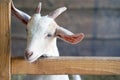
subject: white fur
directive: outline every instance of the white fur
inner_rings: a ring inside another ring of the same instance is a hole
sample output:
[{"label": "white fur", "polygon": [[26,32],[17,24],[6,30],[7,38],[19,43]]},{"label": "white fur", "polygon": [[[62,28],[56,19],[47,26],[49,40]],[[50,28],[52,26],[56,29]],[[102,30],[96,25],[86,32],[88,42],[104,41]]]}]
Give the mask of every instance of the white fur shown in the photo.
[{"label": "white fur", "polygon": [[[27,26],[28,31],[27,35],[28,33],[27,42],[27,46],[26,50],[34,52],[33,53],[33,55],[29,58],[28,59],[29,62],[33,62],[37,59],[42,55],[53,56],[59,56],[58,50],[56,44],[56,37],[54,35],[51,37],[47,37],[48,32],[49,33],[54,34],[57,27],[57,25],[55,25],[55,23],[53,19],[48,17],[48,16],[41,17],[40,14],[37,14],[33,15]],[[45,76],[40,76],[38,80],[69,80],[68,75],[43,75]]]},{"label": "white fur", "polygon": [[[27,42],[27,46],[26,50],[34,53],[33,54],[33,55],[26,59],[30,62],[33,62],[37,60],[40,56],[44,55],[49,56],[59,56],[58,47],[57,49],[56,41],[56,37],[54,36],[56,29],[57,27],[58,29],[58,26],[55,21],[51,18],[47,16],[45,16],[41,17],[41,15],[37,13],[38,14],[34,14],[31,19],[28,23],[27,28],[28,30],[27,35],[28,33]],[[69,80],[68,75],[42,75],[44,76],[40,76],[38,80]],[[65,29],[63,29],[66,33],[71,35],[74,34],[69,31]],[[52,35],[51,37],[46,36],[49,34],[53,34]],[[77,79],[77,77],[74,78]],[[59,28],[60,30],[60,27]]]},{"label": "white fur", "polygon": [[[68,8],[64,7],[62,7],[58,9],[53,12],[52,12],[46,16],[42,16],[40,15],[41,7],[41,3],[39,3],[38,7],[36,9],[36,15],[35,13],[32,17],[25,13],[21,11],[14,7],[14,5],[12,1],[11,7],[12,13],[25,24],[27,24],[27,46],[25,55],[26,59],[30,62],[32,62],[36,61],[39,57],[43,55],[50,56],[59,56],[59,54],[56,43],[56,38],[57,40],[56,36],[58,36],[58,37],[63,39],[65,41],[70,41],[66,39],[65,38],[63,34],[68,35],[73,35],[73,33],[63,28],[58,26],[56,22],[53,20]],[[69,80],[68,75],[42,75],[38,77],[38,80]],[[73,76],[74,79],[78,80],[79,76]],[[63,33],[62,36],[56,33],[61,32]],[[51,35],[48,35],[49,34]]]},{"label": "white fur", "polygon": [[40,14],[35,14],[31,19],[28,24],[27,27],[28,31],[27,44],[27,49],[25,49],[29,51],[34,53],[33,54],[30,58],[28,58],[29,63],[30,62],[33,62],[37,59],[42,55],[53,56],[59,56],[58,50],[56,44],[56,37],[52,36],[53,37],[47,37],[48,34],[51,33],[49,34],[54,34],[56,27],[51,25],[51,21],[52,23],[54,22],[52,18],[46,17],[48,16],[41,17]]},{"label": "white fur", "polygon": [[37,78],[36,80],[69,80],[68,75],[41,75],[38,77]]}]

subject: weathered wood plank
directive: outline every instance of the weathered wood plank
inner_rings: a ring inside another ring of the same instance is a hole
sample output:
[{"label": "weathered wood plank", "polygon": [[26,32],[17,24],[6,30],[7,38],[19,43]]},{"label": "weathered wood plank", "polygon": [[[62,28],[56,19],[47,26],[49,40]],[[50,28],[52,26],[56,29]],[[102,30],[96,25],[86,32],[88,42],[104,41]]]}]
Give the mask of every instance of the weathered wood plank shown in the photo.
[{"label": "weathered wood plank", "polygon": [[[99,10],[96,12],[93,10],[81,10],[83,11],[75,10],[68,10],[65,12],[57,18],[56,19],[57,23],[61,26],[68,29],[69,30],[75,33],[82,32],[86,35],[87,38],[94,38],[92,37],[99,38],[105,38],[109,39],[114,38],[120,38],[120,30],[119,32],[120,28],[120,11],[118,10]],[[24,25],[14,17],[14,19],[12,16],[13,29],[12,27],[13,31],[12,29],[13,34],[14,34],[18,35],[16,34],[23,35],[25,37],[26,32],[25,29],[25,25]],[[31,14],[35,13],[31,10],[33,9],[29,10],[31,9],[26,9],[25,11]],[[42,11],[42,16],[43,14],[45,15],[51,11]]]},{"label": "weathered wood plank", "polygon": [[86,74],[94,75],[92,74],[97,75],[120,75],[120,58],[118,57],[49,57],[51,58],[41,59],[37,62],[33,63],[29,63],[24,60],[25,59],[19,58],[12,58],[12,74],[83,74],[88,75]]},{"label": "weathered wood plank", "polygon": [[15,3],[17,7],[22,8],[35,8],[39,1],[40,1],[44,4],[43,5],[42,9],[55,9],[62,6],[66,6],[70,9],[92,9],[96,8],[107,9],[120,9],[120,5],[118,4],[120,4],[120,0],[30,0],[32,1],[27,0],[23,0],[19,1],[20,0],[14,0],[14,4]]},{"label": "weathered wood plank", "polygon": [[32,0],[31,1],[27,0],[23,0],[19,1],[20,0],[14,0],[14,4],[15,3],[17,7],[22,8],[35,8],[37,5],[39,1],[43,2],[42,3],[42,9],[50,9],[48,10],[53,9],[55,9],[59,7],[66,6],[70,8],[68,9],[79,8],[91,8],[92,7],[93,9],[94,5],[94,0],[88,0],[90,1],[86,0]]},{"label": "weathered wood plank", "polygon": [[10,14],[11,16],[10,11],[10,7],[11,9],[10,4],[10,0],[0,0],[0,80],[10,80],[10,75],[11,77],[10,72]]}]

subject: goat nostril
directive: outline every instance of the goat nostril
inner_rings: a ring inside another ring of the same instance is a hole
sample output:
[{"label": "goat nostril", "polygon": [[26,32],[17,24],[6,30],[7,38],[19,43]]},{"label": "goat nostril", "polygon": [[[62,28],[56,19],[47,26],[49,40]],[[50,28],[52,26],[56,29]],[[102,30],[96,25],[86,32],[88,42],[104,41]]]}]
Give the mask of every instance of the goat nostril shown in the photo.
[{"label": "goat nostril", "polygon": [[33,52],[26,51],[25,54],[26,58],[28,58],[33,55]]}]

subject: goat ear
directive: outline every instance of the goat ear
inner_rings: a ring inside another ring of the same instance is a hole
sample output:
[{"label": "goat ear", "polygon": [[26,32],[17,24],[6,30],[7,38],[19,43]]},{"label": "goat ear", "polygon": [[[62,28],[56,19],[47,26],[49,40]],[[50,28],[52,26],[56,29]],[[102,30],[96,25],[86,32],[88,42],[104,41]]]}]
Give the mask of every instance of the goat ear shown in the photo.
[{"label": "goat ear", "polygon": [[11,4],[12,15],[16,16],[20,21],[27,25],[28,21],[30,20],[31,16],[30,16],[22,11],[21,11],[16,8],[15,7],[12,1]]},{"label": "goat ear", "polygon": [[58,29],[57,27],[56,34],[55,35],[59,38],[67,42],[72,44],[76,44],[80,42],[84,37],[84,34],[82,33],[74,34],[66,29],[65,29],[61,27],[59,27]]}]

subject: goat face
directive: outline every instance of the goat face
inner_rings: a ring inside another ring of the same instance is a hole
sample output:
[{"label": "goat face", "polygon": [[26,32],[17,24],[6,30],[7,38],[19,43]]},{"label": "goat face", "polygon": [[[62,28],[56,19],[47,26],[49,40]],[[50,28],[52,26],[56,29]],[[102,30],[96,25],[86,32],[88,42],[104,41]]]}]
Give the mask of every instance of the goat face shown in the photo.
[{"label": "goat face", "polygon": [[[27,25],[27,46],[25,54],[26,59],[27,59],[31,62],[32,60],[32,62],[36,60],[38,58],[42,56],[58,56],[58,53],[56,49],[57,49],[56,45],[56,41],[55,32],[57,28],[57,26],[54,20],[51,18],[47,16],[45,16],[41,17],[40,14],[34,14],[30,20]],[[55,51],[57,52],[54,52]]]},{"label": "goat face", "polygon": [[36,7],[36,12],[32,17],[25,13],[19,10],[14,7],[13,2],[12,5],[12,14],[14,15],[24,23],[26,24],[27,28],[27,47],[25,53],[25,57],[29,62],[33,62],[39,58],[39,57],[44,56],[59,56],[59,55],[56,44],[56,38],[59,38],[69,43],[75,44],[79,42],[83,39],[84,35],[83,33],[74,34],[66,29],[63,28],[58,25],[57,24],[54,19],[59,15],[66,10],[66,7],[63,7],[56,10],[52,12],[45,16],[41,16],[40,12],[41,10],[41,4],[40,2],[37,8]]}]

